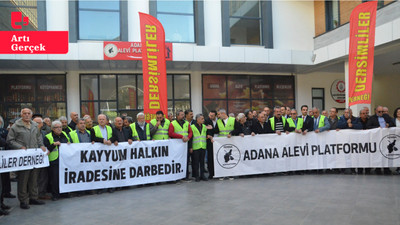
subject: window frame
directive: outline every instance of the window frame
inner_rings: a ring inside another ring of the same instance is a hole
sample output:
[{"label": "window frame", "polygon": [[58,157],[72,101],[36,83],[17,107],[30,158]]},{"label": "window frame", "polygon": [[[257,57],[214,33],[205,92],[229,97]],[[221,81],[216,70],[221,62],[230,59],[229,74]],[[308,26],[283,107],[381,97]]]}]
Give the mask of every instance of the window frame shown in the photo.
[{"label": "window frame", "polygon": [[[318,110],[322,110],[321,111],[325,109],[325,88],[314,88],[314,86],[311,90],[312,104],[312,108],[317,106],[314,105],[314,100],[322,100],[322,109],[320,109]],[[314,97],[313,92],[313,90],[322,90],[322,92],[323,96],[321,97]]]},{"label": "window frame", "polygon": [[[340,1],[338,0],[325,0],[325,26],[326,32],[333,30],[341,26],[340,19]],[[338,5],[338,23],[336,27],[334,27],[333,22],[333,1],[337,1]]]}]

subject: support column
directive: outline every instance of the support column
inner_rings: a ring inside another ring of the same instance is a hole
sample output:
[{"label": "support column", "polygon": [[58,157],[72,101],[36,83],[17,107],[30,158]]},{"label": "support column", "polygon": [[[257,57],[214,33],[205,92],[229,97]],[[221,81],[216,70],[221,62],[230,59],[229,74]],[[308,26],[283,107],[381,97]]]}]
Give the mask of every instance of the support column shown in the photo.
[{"label": "support column", "polygon": [[80,117],[84,116],[80,114],[80,97],[79,92],[80,94],[79,86],[80,88],[79,79],[79,72],[77,71],[71,71],[73,72],[68,72],[66,76],[67,96],[67,115],[65,115],[68,119],[69,120],[70,120],[70,116],[69,116],[71,112],[77,112]]},{"label": "support column", "polygon": [[[201,97],[202,89],[202,81],[201,74],[199,71],[195,71],[191,73],[191,93],[192,109],[195,115],[199,113],[202,113],[202,95]],[[203,115],[206,117],[209,115]]]},{"label": "support column", "polygon": [[141,40],[140,35],[140,25],[139,12],[148,13],[149,13],[149,1],[147,0],[140,0],[142,1],[134,0],[128,0],[128,32],[129,30],[128,37],[128,41],[132,41],[137,42]]},{"label": "support column", "polygon": [[[344,64],[345,70],[345,75],[346,93],[346,108],[348,108],[349,106],[349,64],[347,59]],[[359,115],[360,110],[364,108],[364,107],[368,107],[370,115],[375,113],[371,111],[371,104],[358,104],[350,107],[351,111],[352,109],[353,115],[353,116],[358,117]]]},{"label": "support column", "polygon": [[205,30],[204,28],[205,36],[205,45],[208,46],[222,46],[222,19],[221,8],[222,4],[221,1],[215,0],[204,0],[204,24]]}]

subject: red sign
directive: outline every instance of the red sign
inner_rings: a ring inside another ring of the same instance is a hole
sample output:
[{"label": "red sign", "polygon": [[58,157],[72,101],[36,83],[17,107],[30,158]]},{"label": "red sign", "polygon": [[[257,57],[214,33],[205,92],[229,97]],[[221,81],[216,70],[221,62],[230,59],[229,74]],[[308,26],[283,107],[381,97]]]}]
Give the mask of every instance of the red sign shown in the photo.
[{"label": "red sign", "polygon": [[0,54],[64,54],[68,53],[68,31],[0,31]]},{"label": "red sign", "polygon": [[141,13],[139,12],[140,17],[141,37],[142,48],[143,80],[144,104],[144,111],[146,122],[156,117],[156,112],[161,110],[166,116],[168,112],[167,87],[165,42],[165,32],[160,22],[155,18],[147,14]]},{"label": "red sign", "polygon": [[[142,55],[141,42],[104,42],[104,50],[103,52],[104,56],[104,60],[142,60]],[[165,56],[166,60],[171,61],[172,61],[172,43],[165,43],[165,51],[166,55]]]},{"label": "red sign", "polygon": [[362,3],[353,10],[350,19],[350,35],[349,58],[349,106],[360,104],[371,104],[371,95],[373,74],[374,54],[375,31],[376,19],[377,1],[372,1],[370,2]]}]

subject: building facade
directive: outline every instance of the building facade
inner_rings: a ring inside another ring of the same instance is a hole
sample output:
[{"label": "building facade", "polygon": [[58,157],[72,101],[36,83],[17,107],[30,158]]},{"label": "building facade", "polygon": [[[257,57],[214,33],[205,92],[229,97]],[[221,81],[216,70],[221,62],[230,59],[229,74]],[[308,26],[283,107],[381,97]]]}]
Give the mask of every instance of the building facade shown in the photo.
[{"label": "building facade", "polygon": [[[304,104],[325,109],[332,107],[343,109],[347,104],[342,92],[348,78],[347,66],[350,11],[362,1],[222,1],[218,0],[176,1],[137,0],[93,1],[69,0],[23,1],[12,0],[0,2],[2,22],[0,30],[13,30],[9,16],[12,11],[20,11],[30,18],[30,24],[22,30],[69,31],[69,54],[39,55],[0,55],[0,96],[4,103],[0,105],[0,114],[8,120],[17,116],[22,107],[31,107],[36,112],[55,118],[73,111],[94,116],[105,112],[111,119],[123,113],[134,116],[143,109],[143,82],[141,60],[104,60],[104,41],[140,42],[139,12],[149,13],[159,19],[164,26],[167,42],[171,42],[173,61],[167,61],[168,107],[170,112],[191,108],[196,113],[222,108],[234,113],[242,112],[246,109],[260,110],[265,106],[283,105],[298,108]],[[388,96],[400,94],[395,84],[399,83],[400,63],[400,3],[396,1],[380,1],[377,16],[375,62],[372,107],[376,104],[386,105],[391,110],[398,106],[399,102]]]}]

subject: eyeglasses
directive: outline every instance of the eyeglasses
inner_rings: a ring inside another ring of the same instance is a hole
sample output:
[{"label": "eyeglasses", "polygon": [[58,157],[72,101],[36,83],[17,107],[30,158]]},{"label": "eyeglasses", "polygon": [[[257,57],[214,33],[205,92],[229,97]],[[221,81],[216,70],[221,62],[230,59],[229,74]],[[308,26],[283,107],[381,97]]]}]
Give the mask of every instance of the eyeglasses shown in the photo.
[{"label": "eyeglasses", "polygon": [[58,129],[59,128],[63,128],[61,127],[54,127],[52,128]]},{"label": "eyeglasses", "polygon": [[383,113],[383,111],[376,111],[379,113]]}]

